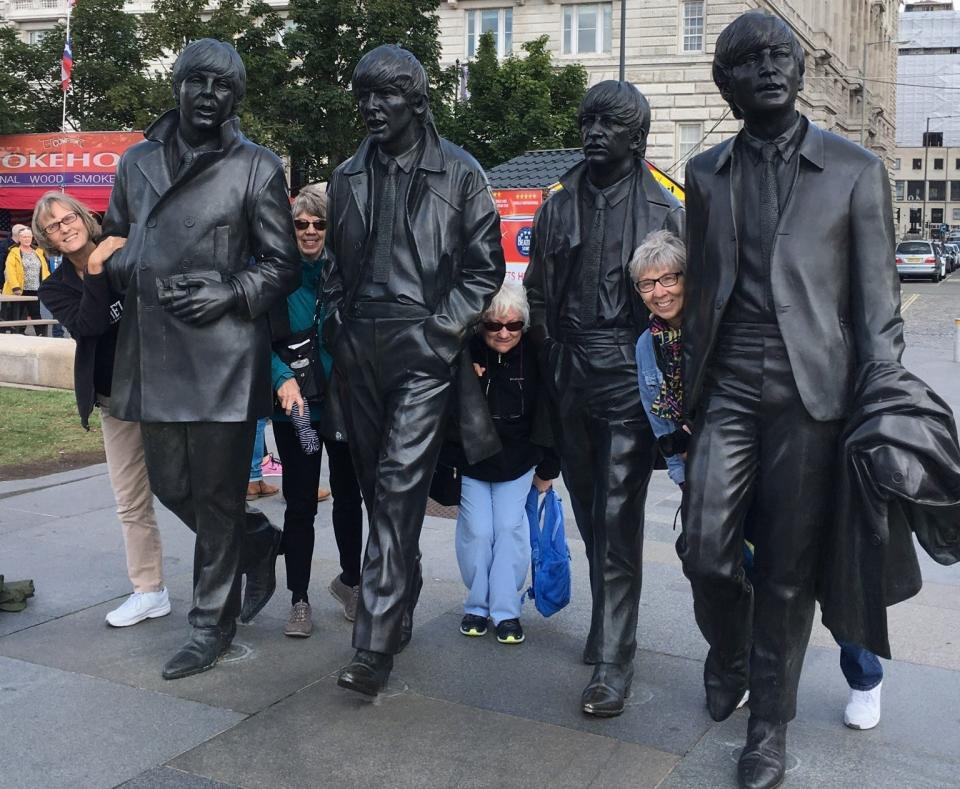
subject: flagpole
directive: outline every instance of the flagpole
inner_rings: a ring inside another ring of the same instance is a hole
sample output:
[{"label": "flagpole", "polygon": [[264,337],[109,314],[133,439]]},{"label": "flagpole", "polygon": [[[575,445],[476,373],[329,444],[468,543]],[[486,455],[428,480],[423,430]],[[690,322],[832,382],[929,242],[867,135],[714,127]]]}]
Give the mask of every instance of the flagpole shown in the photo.
[{"label": "flagpole", "polygon": [[[66,122],[67,106],[67,95],[69,88],[69,83],[63,87],[62,120],[61,129],[63,134],[67,132]],[[66,44],[69,45],[70,41],[70,26],[73,4],[72,0],[66,0],[67,11],[66,32]]]}]

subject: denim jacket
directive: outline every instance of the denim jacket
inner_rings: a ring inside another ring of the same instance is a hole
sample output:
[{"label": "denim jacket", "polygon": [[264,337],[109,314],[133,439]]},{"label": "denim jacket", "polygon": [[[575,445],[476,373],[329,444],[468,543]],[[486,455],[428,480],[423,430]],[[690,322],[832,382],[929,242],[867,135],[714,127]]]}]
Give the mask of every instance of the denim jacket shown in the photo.
[{"label": "denim jacket", "polygon": [[[676,432],[681,426],[669,420],[651,413],[652,405],[659,392],[664,379],[662,372],[657,364],[651,331],[647,329],[637,341],[636,350],[639,390],[644,409],[656,438]],[[685,481],[685,463],[680,454],[665,457],[669,478],[679,485]]]}]

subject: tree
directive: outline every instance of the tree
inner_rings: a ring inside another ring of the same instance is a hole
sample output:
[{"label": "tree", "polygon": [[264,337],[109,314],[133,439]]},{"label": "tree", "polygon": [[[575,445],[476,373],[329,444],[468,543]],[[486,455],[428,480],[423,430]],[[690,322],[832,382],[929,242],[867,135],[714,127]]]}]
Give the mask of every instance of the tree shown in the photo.
[{"label": "tree", "polygon": [[547,35],[522,45],[526,57],[510,56],[502,61],[498,61],[493,34],[487,33],[480,38],[476,59],[469,64],[467,84],[469,97],[455,104],[443,131],[453,140],[471,152],[485,168],[490,168],[528,150],[580,146],[576,117],[577,109],[586,89],[587,73],[583,66],[577,64],[554,68],[547,46]]},{"label": "tree", "polygon": [[442,111],[453,84],[451,76],[440,67],[439,23],[436,14],[437,0],[291,0],[289,15],[291,26],[283,41],[294,66],[285,94],[285,105],[289,112],[283,134],[286,147],[295,165],[295,179],[302,182],[327,178],[335,166],[352,154],[363,135],[354,100],[349,90],[353,70],[364,53],[384,43],[396,43],[412,51],[424,65],[431,83],[432,105]]},{"label": "tree", "polygon": [[59,127],[61,109],[52,99],[54,87],[50,80],[48,57],[37,47],[28,45],[21,40],[14,29],[0,26],[0,101],[4,109],[0,116],[0,134],[26,133],[40,131],[49,131]]}]

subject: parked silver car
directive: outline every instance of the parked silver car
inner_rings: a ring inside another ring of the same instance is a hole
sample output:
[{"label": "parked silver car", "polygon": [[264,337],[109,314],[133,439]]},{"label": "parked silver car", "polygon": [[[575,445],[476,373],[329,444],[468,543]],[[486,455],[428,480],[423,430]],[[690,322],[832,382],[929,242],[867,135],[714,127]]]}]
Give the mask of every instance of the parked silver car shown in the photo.
[{"label": "parked silver car", "polygon": [[946,275],[946,258],[941,255],[935,244],[929,241],[902,241],[897,245],[895,257],[898,274],[902,280],[906,277],[927,277],[933,282],[940,282]]}]

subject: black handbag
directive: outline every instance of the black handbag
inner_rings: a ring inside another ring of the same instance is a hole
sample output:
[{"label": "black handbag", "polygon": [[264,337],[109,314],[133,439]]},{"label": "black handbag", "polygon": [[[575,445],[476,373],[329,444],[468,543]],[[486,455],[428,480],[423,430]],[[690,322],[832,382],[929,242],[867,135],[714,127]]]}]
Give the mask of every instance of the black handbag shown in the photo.
[{"label": "black handbag", "polygon": [[442,506],[458,506],[460,502],[462,476],[458,468],[440,460],[437,465],[432,478],[428,496]]},{"label": "black handbag", "polygon": [[306,329],[291,334],[287,337],[274,343],[274,350],[280,358],[292,371],[300,389],[301,394],[306,400],[316,402],[324,398],[328,383],[326,374],[319,356],[319,344],[316,326],[314,325]]}]

